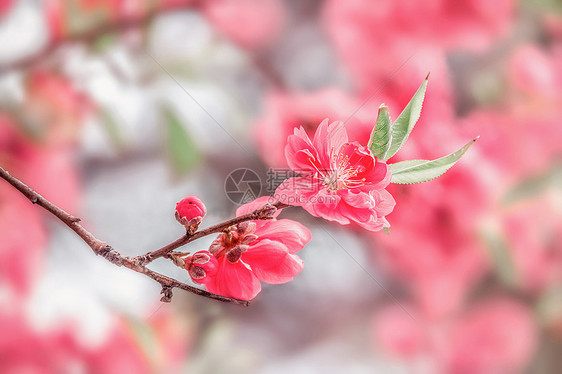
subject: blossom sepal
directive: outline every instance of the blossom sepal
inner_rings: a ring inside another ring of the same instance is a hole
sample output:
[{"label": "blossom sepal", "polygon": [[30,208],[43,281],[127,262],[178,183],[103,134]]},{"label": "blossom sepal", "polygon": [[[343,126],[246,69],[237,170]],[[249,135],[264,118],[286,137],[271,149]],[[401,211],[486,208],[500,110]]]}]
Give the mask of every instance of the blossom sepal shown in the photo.
[{"label": "blossom sepal", "polygon": [[190,256],[183,259],[185,268],[188,272],[193,281],[197,283],[204,284],[212,277],[217,273],[218,267],[218,263],[216,258],[213,254],[208,251],[199,251]]}]

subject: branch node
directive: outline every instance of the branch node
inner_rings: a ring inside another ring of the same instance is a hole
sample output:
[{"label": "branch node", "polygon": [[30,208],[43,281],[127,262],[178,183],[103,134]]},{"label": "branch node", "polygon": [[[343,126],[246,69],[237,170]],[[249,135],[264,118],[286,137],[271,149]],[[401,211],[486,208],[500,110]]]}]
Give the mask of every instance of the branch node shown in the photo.
[{"label": "branch node", "polygon": [[147,255],[141,255],[133,258],[133,261],[139,266],[143,266],[151,262],[151,258],[149,254],[145,254]]},{"label": "branch node", "polygon": [[161,294],[163,295],[160,300],[162,302],[166,303],[170,303],[173,296],[172,287],[171,287],[167,285],[162,285],[162,289],[160,293]]},{"label": "branch node", "polygon": [[278,209],[275,205],[269,203],[265,205],[258,211],[257,212],[257,218],[261,220],[272,219],[273,219],[275,214]]},{"label": "branch node", "polygon": [[98,251],[98,255],[102,256],[110,262],[118,266],[122,266],[123,264],[123,258],[120,254],[120,253],[115,250],[109,245],[105,244],[105,245],[102,249]]}]

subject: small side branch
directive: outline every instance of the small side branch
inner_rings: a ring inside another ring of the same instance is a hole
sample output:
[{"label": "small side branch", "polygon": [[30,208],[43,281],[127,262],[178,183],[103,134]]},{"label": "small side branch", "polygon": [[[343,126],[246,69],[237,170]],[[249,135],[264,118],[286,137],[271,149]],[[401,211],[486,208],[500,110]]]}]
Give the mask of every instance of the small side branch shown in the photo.
[{"label": "small side branch", "polygon": [[166,257],[170,252],[195,240],[212,234],[222,232],[230,227],[245,221],[256,220],[265,220],[272,219],[274,214],[278,210],[283,209],[290,206],[279,202],[272,204],[268,204],[261,208],[249,213],[234,218],[198,231],[193,234],[186,234],[175,241],[159,249],[137,257],[136,260],[145,265],[160,257]]}]

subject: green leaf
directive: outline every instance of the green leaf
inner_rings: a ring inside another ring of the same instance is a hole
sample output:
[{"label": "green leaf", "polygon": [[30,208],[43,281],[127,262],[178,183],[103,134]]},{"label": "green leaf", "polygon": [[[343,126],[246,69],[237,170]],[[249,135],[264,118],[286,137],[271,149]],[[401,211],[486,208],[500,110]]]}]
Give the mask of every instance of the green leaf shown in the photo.
[{"label": "green leaf", "polygon": [[109,138],[112,143],[117,149],[121,150],[125,148],[125,143],[123,138],[118,124],[114,117],[108,109],[104,109],[102,108],[99,112],[99,117],[102,124]]},{"label": "green leaf", "polygon": [[372,150],[373,155],[382,160],[386,160],[386,155],[390,147],[392,138],[392,124],[389,113],[388,107],[382,104],[379,109],[376,125],[372,132],[368,146]]},{"label": "green leaf", "polygon": [[438,159],[430,161],[428,160],[411,160],[390,164],[392,177],[391,182],[401,184],[410,184],[423,182],[431,180],[440,176],[443,174],[455,164],[478,138],[472,140],[459,150],[453,153]]},{"label": "green leaf", "polygon": [[389,159],[396,154],[396,153],[403,145],[412,131],[420,116],[429,76],[429,73],[428,75],[405,108],[393,124],[392,127],[392,139],[390,147],[383,160]]},{"label": "green leaf", "polygon": [[91,49],[96,53],[102,53],[108,49],[108,47],[109,47],[117,43],[118,39],[117,34],[108,32],[103,34],[96,39],[95,39],[91,45]]},{"label": "green leaf", "polygon": [[504,195],[501,200],[502,204],[507,205],[513,204],[539,196],[551,189],[558,188],[562,188],[562,163],[556,163],[547,170],[539,174],[531,176],[509,189]]},{"label": "green leaf", "polygon": [[552,326],[559,322],[562,315],[562,284],[556,284],[550,286],[546,291],[543,291],[538,300],[536,305],[536,309],[539,323],[546,326]]},{"label": "green leaf", "polygon": [[494,224],[488,224],[480,230],[480,235],[486,245],[487,250],[496,275],[501,283],[508,287],[514,287],[518,286],[519,278],[515,264],[512,256],[510,253],[509,246],[505,238],[501,233],[501,229],[494,226]]},{"label": "green leaf", "polygon": [[184,174],[188,172],[198,165],[201,159],[201,155],[194,142],[184,127],[182,126],[177,117],[172,110],[165,108],[164,111],[167,129],[167,135],[166,144],[169,157],[174,171],[178,174]]},{"label": "green leaf", "polygon": [[382,229],[385,234],[390,235],[390,231],[388,227],[385,227]]}]

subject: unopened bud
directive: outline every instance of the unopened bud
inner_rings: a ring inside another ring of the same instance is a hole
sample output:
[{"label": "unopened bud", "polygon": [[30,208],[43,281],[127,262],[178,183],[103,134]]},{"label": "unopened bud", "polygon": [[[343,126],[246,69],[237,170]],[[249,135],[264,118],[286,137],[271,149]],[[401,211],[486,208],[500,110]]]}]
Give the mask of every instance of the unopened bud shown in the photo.
[{"label": "unopened bud", "polygon": [[201,222],[203,217],[206,213],[206,208],[201,200],[194,196],[190,196],[177,203],[176,208],[175,217],[181,224],[185,226],[188,233],[192,234],[196,232],[198,227]]}]

